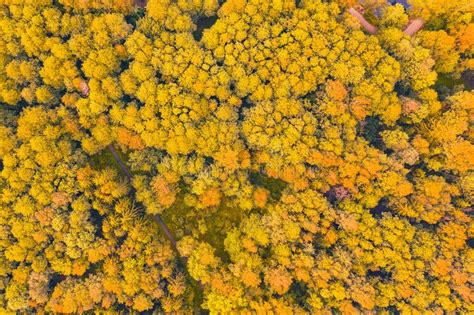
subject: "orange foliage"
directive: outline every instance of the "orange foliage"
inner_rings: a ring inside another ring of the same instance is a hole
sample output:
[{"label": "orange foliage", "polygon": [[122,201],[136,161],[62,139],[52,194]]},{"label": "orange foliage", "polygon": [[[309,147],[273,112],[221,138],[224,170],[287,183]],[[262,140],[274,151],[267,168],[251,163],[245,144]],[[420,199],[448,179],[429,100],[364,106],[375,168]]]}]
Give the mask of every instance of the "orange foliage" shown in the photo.
[{"label": "orange foliage", "polygon": [[157,195],[157,199],[159,203],[165,206],[169,206],[173,204],[175,202],[176,198],[176,194],[174,190],[163,176],[158,176],[153,179],[153,180],[151,184],[154,191]]},{"label": "orange foliage", "polygon": [[216,188],[209,188],[200,196],[200,200],[201,204],[205,207],[210,207],[219,205],[221,201],[221,192]]},{"label": "orange foliage", "polygon": [[132,149],[139,150],[143,149],[145,146],[142,140],[139,135],[137,135],[127,129],[123,128],[119,128],[117,132],[117,138],[119,142],[123,144]]}]

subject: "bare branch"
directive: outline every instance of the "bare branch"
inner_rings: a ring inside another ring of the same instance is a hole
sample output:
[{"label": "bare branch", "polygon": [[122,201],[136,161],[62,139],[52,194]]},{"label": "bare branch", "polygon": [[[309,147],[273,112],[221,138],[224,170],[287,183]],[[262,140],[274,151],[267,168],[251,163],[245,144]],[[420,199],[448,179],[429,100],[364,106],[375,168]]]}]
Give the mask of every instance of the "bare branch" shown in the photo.
[{"label": "bare branch", "polygon": [[348,11],[350,14],[357,18],[362,26],[366,29],[368,33],[372,34],[376,34],[378,30],[377,27],[376,27],[367,21],[361,13],[355,9],[351,7]]},{"label": "bare branch", "polygon": [[89,86],[87,82],[86,81],[82,81],[80,84],[80,89],[83,96],[84,97],[88,97],[90,92]]},{"label": "bare branch", "polygon": [[405,34],[411,36],[412,36],[417,32],[424,26],[424,22],[423,19],[419,18],[413,20],[406,28],[404,31]]}]

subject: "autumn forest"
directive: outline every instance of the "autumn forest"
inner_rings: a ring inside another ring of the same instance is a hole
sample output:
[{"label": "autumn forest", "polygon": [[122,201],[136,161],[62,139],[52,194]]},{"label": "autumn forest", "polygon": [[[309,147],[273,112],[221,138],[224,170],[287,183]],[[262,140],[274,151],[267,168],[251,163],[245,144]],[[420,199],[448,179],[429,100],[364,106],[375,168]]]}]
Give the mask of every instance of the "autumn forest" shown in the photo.
[{"label": "autumn forest", "polygon": [[474,314],[474,2],[470,0],[358,0],[0,0],[0,314],[340,314]]}]

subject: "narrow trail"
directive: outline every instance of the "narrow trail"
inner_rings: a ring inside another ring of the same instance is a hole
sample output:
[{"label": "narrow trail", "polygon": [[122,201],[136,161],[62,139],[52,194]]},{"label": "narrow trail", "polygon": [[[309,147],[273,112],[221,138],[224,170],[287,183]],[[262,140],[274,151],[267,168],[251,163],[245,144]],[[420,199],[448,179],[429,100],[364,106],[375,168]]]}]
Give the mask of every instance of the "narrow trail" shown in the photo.
[{"label": "narrow trail", "polygon": [[[187,257],[181,256],[177,248],[177,244],[176,239],[166,224],[162,219],[160,215],[157,214],[152,216],[153,220],[158,223],[161,229],[165,234],[171,243],[174,251],[176,252],[178,258],[183,265],[184,269],[197,293],[194,298],[194,313],[198,314],[201,310],[200,306],[202,301],[202,296],[204,289],[204,287],[202,283],[193,279],[189,274],[187,270]],[[127,168],[125,164],[111,143],[108,147],[108,149],[111,153],[116,161],[119,165],[122,171],[130,183],[132,180],[132,175]]]},{"label": "narrow trail", "polygon": [[[177,249],[177,243],[175,238],[168,227],[162,219],[160,215],[157,214],[152,216],[153,218],[158,224],[169,240],[172,244],[173,248],[178,254],[179,256],[179,253]],[[109,150],[112,154],[119,165],[121,169],[131,183],[132,180],[132,176],[125,165],[125,164],[120,157],[115,149],[111,143],[108,147]],[[180,256],[184,263],[186,263],[186,258]]]}]

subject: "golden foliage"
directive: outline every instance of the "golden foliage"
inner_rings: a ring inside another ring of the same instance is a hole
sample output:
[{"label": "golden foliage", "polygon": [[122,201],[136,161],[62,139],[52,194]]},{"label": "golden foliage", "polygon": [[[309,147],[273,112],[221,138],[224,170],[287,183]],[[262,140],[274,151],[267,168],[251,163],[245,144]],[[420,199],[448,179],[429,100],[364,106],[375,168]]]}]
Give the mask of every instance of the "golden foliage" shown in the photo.
[{"label": "golden foliage", "polygon": [[[461,84],[473,68],[473,1],[409,0],[411,10],[379,0],[358,1],[378,28],[377,34],[367,34],[344,11],[357,1],[231,0],[150,0],[139,8],[134,0],[63,0],[55,1],[0,1],[0,313],[59,313],[114,312],[118,304],[137,312],[191,313],[202,295],[202,307],[211,313],[350,314],[396,311],[404,314],[473,313],[474,305],[471,282],[474,232],[471,215],[474,198],[474,93]],[[409,38],[403,31],[410,19],[421,17],[427,26]],[[123,151],[120,163],[105,149],[112,144]],[[186,257],[180,263],[173,247]]]}]

